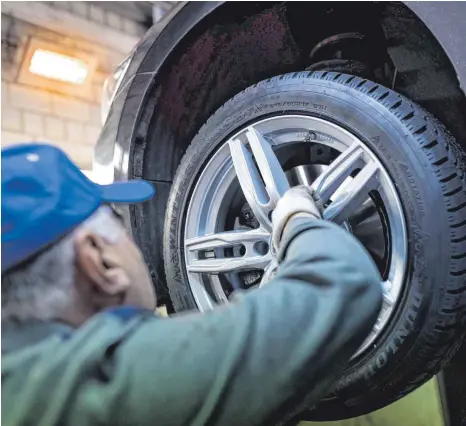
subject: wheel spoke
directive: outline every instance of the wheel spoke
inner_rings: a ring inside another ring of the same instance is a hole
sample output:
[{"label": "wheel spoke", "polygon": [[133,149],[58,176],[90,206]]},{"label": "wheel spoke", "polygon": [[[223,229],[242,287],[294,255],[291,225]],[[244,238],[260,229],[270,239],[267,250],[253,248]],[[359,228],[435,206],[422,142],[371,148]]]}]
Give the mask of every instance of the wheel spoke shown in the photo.
[{"label": "wheel spoke", "polygon": [[261,229],[254,229],[256,230],[244,231],[229,231],[206,235],[205,236],[192,238],[185,240],[185,247],[190,251],[196,251],[230,247],[238,245],[247,245],[262,241],[268,242],[270,235],[271,234]]},{"label": "wheel spoke", "polygon": [[264,269],[264,273],[261,281],[258,287],[262,287],[270,281],[275,275],[276,271],[278,267],[278,263],[274,258]]},{"label": "wheel spoke", "polygon": [[382,328],[382,321],[381,323],[380,319],[379,317],[373,327],[372,331],[376,333],[378,333]]},{"label": "wheel spoke", "polygon": [[293,169],[293,170],[295,174],[297,182],[301,185],[305,185],[310,186],[312,181],[312,177],[307,167],[305,166],[298,166]]},{"label": "wheel spoke", "polygon": [[389,293],[384,293],[383,296],[383,302],[389,306],[391,307],[392,306],[396,303],[395,302],[392,297]]},{"label": "wheel spoke", "polygon": [[391,282],[387,280],[388,281],[384,281],[381,283],[383,290],[383,302],[389,306],[393,306],[395,302],[392,297],[390,293],[391,287],[392,289],[392,284]]},{"label": "wheel spoke", "polygon": [[351,174],[355,170],[364,166],[363,157],[364,152],[358,144],[354,144],[338,156],[322,174],[313,182],[312,187],[319,195],[323,202],[327,202],[330,198],[343,183]]},{"label": "wheel spoke", "polygon": [[285,174],[269,143],[254,128],[249,128],[246,134],[252,153],[237,139],[229,141],[229,146],[236,174],[242,190],[248,203],[256,218],[263,227],[270,231],[271,227],[269,216],[270,211],[275,207],[277,201],[284,193],[289,188],[289,184]]},{"label": "wheel spoke", "polygon": [[246,255],[241,257],[219,258],[192,260],[187,267],[188,272],[211,274],[218,274],[236,271],[258,269],[264,269],[269,264],[272,259],[270,255]]},{"label": "wheel spoke", "polygon": [[[273,280],[276,264],[275,253],[266,247],[270,240],[271,223],[269,217],[280,197],[290,185],[310,185],[320,197],[323,216],[340,224],[360,241],[375,261],[382,277],[377,285],[383,285],[383,303],[379,318],[371,334],[357,351],[358,356],[372,346],[376,337],[389,325],[405,286],[408,254],[405,216],[393,178],[365,142],[341,127],[325,119],[308,116],[278,114],[250,123],[238,131],[238,137],[228,138],[228,146],[222,146],[214,152],[198,177],[189,196],[183,228],[186,240],[179,249],[183,257],[182,269],[187,272],[187,284],[201,312],[228,302],[230,294],[238,289],[263,286]],[[241,227],[253,223],[256,230]],[[284,176],[282,165],[290,165]],[[223,232],[233,227],[237,232]],[[301,143],[302,138],[313,143]]]},{"label": "wheel spoke", "polygon": [[[383,281],[382,280],[381,285],[383,289],[383,304],[391,308],[395,303],[395,302],[391,295],[389,291],[391,290],[392,285],[390,281]],[[376,333],[380,332],[383,326],[383,324],[380,317],[379,317],[373,327],[372,331]]]},{"label": "wheel spoke", "polygon": [[231,231],[218,233],[200,237],[192,238],[185,241],[186,248],[191,252],[221,249],[240,245],[244,247],[244,255],[235,257],[221,257],[224,255],[218,251],[215,252],[216,257],[200,259],[192,259],[187,261],[187,268],[189,272],[213,274],[217,274],[235,271],[257,269],[265,269],[272,259],[270,252],[263,254],[258,253],[254,247],[255,243],[260,242],[268,242],[270,234],[262,229],[249,231]]},{"label": "wheel spoke", "polygon": [[340,224],[346,220],[357,209],[367,200],[370,191],[378,187],[378,168],[375,163],[369,163],[357,174],[355,178],[351,180],[332,202],[324,211],[323,215],[324,219]]},{"label": "wheel spoke", "polygon": [[260,172],[265,183],[266,189],[271,201],[275,204],[284,194],[290,187],[286,176],[277,158],[270,145],[261,134],[251,127],[247,131],[246,135]]},{"label": "wheel spoke", "polygon": [[267,229],[271,231],[271,225],[268,217],[269,207],[269,198],[258,171],[255,165],[251,155],[241,141],[236,139],[229,142],[230,151],[238,180],[245,198],[259,223]]}]

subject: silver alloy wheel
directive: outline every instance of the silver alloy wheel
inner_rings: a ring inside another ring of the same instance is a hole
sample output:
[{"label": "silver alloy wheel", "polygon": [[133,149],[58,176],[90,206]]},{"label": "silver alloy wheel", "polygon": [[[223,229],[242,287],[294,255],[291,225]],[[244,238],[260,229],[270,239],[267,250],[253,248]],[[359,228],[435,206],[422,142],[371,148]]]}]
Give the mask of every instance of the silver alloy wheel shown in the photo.
[{"label": "silver alloy wheel", "polygon": [[[218,149],[205,167],[196,184],[189,203],[185,226],[184,245],[185,265],[190,287],[199,309],[205,312],[218,304],[229,303],[224,280],[234,289],[238,288],[238,274],[247,271],[263,271],[259,287],[267,282],[276,267],[276,260],[270,244],[270,215],[278,200],[291,184],[310,184],[325,202],[324,218],[343,226],[359,238],[371,254],[382,253],[387,266],[383,272],[384,303],[376,325],[356,355],[361,353],[370,346],[388,323],[394,311],[404,283],[407,259],[406,230],[403,210],[395,187],[383,165],[362,141],[338,125],[315,117],[296,115],[284,115],[265,119],[241,130]],[[322,147],[337,154],[329,164],[315,163],[297,166],[285,172],[277,157],[279,151],[287,158],[293,155],[296,146]],[[227,218],[234,202],[239,199],[249,207],[259,225],[253,229],[242,226],[227,226]],[[354,229],[350,223],[355,216],[365,217]],[[379,209],[374,213],[374,193],[379,201]],[[364,215],[369,209],[373,214]]]}]

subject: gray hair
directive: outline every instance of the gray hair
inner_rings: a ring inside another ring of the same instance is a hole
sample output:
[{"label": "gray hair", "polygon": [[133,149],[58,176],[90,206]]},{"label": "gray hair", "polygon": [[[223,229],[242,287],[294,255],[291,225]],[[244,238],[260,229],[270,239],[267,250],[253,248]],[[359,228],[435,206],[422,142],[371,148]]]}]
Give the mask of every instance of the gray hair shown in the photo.
[{"label": "gray hair", "polygon": [[2,275],[1,293],[2,297],[2,320],[11,319],[22,321],[32,318],[42,320],[54,319],[69,303],[74,282],[75,261],[74,234],[80,229],[84,228],[92,230],[111,243],[116,243],[124,232],[124,228],[107,208],[101,208],[74,231],[49,248],[42,252],[31,260]]}]

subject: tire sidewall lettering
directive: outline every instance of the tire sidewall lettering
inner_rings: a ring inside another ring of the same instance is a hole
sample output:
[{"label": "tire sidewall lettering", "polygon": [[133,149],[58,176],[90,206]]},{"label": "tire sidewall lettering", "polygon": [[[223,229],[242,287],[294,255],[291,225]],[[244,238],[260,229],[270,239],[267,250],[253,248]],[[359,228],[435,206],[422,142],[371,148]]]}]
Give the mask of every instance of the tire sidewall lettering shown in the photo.
[{"label": "tire sidewall lettering", "polygon": [[[191,166],[181,175],[179,200],[173,210],[177,210],[176,216],[180,216],[186,207],[186,200],[181,194],[192,187],[196,175],[213,151],[233,134],[253,121],[275,114],[294,113],[310,114],[335,122],[363,139],[384,165],[394,182],[403,206],[407,226],[409,262],[408,275],[409,287],[402,296],[401,306],[395,314],[396,323],[388,327],[373,349],[354,362],[338,382],[334,391],[336,396],[346,400],[348,406],[359,405],[369,398],[375,387],[390,381],[389,386],[405,388],[400,368],[406,361],[409,350],[415,347],[416,339],[423,330],[425,319],[433,299],[439,290],[433,288],[434,284],[447,279],[448,268],[443,264],[436,264],[436,257],[441,255],[440,233],[449,233],[447,224],[443,228],[438,224],[447,223],[446,214],[439,220],[432,216],[432,205],[442,198],[438,188],[426,188],[426,171],[428,162],[413,138],[394,118],[382,115],[382,106],[378,109],[361,94],[361,99],[353,99],[349,90],[334,90],[329,82],[318,81],[318,88],[305,88],[299,84],[277,84],[273,87],[260,86],[247,91],[231,101],[230,107],[212,118],[194,140],[199,147],[191,160]],[[176,234],[175,243],[178,248],[182,245],[180,227],[176,225],[176,219],[172,219],[173,229]],[[180,288],[186,287],[183,283],[183,272],[176,268],[176,279]],[[193,307],[194,302],[191,293],[184,303],[186,307]],[[172,259],[179,262],[183,258],[179,254]],[[362,393],[362,397],[354,397],[355,393]],[[180,292],[187,294],[186,288]],[[428,247],[436,248],[429,252]]]}]

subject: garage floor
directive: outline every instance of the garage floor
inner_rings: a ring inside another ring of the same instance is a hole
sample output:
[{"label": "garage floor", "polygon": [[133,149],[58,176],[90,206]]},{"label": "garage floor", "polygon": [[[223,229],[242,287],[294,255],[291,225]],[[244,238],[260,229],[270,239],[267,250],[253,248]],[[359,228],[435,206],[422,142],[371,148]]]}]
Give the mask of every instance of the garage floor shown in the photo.
[{"label": "garage floor", "polygon": [[319,423],[309,422],[302,422],[300,426],[369,426],[444,426],[440,397],[436,379],[433,379],[416,391],[388,407],[385,408],[371,414],[344,421],[336,422],[323,422]]}]

